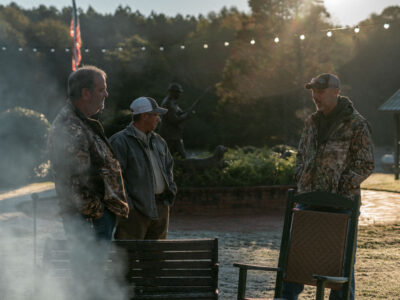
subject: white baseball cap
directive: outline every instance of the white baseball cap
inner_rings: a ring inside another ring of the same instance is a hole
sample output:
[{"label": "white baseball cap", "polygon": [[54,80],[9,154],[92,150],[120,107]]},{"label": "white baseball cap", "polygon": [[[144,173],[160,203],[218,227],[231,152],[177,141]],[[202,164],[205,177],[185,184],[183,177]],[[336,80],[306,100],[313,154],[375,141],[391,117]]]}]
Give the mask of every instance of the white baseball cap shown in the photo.
[{"label": "white baseball cap", "polygon": [[136,99],[131,102],[130,107],[131,111],[132,109],[133,115],[142,114],[140,113],[154,112],[159,114],[162,115],[168,112],[168,110],[164,108],[159,107],[157,103],[153,98],[147,97],[140,97]]}]

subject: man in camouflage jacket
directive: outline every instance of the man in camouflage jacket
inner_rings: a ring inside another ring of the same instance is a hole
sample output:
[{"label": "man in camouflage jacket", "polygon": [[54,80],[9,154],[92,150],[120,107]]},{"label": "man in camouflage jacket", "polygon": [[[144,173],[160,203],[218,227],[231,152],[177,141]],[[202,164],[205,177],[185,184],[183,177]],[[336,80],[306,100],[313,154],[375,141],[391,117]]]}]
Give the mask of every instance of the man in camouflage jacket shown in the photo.
[{"label": "man in camouflage jacket", "polygon": [[69,78],[68,83],[69,99],[55,119],[52,125],[49,140],[49,151],[61,215],[70,251],[71,268],[75,285],[71,292],[71,299],[105,299],[101,288],[103,269],[108,251],[108,245],[115,227],[117,216],[127,218],[129,210],[125,195],[120,166],[104,134],[103,128],[99,122],[90,118],[104,108],[104,100],[108,96],[106,84],[106,75],[104,71],[92,66],[85,66],[72,73]]},{"label": "man in camouflage jacket", "polygon": [[[305,122],[305,126],[299,144],[296,165],[295,176],[298,193],[309,192],[319,190],[338,194],[349,197],[360,194],[360,185],[372,172],[374,168],[373,149],[369,125],[365,118],[355,109],[352,103],[348,98],[339,95],[340,83],[337,76],[325,73],[314,78],[305,87],[312,90],[312,96],[317,109]],[[298,284],[291,284],[285,283],[283,297],[291,300],[295,300],[304,287]],[[341,291],[332,291],[329,299],[342,299]],[[354,280],[353,278],[350,299],[354,299]]]},{"label": "man in camouflage jacket", "polygon": [[[325,115],[323,110],[319,110],[311,115],[306,121],[298,149],[295,176],[299,193],[320,190],[351,197],[360,194],[360,185],[372,172],[374,168],[373,149],[370,132],[370,128],[365,118],[354,108],[352,103],[348,98],[337,95],[338,89],[331,87],[324,89],[319,89],[323,92],[332,91],[336,102],[329,114]],[[315,95],[314,100],[317,106],[323,101],[321,96]],[[318,94],[318,89],[313,89],[313,93]]]},{"label": "man in camouflage jacket", "polygon": [[[69,88],[70,98],[55,119],[52,125],[49,142],[49,147],[56,188],[60,203],[61,216],[69,216],[78,213],[84,218],[91,221],[104,217],[105,210],[117,216],[127,217],[129,211],[125,196],[120,165],[114,155],[113,151],[106,138],[101,123],[89,117],[99,112],[104,105],[104,100],[107,95],[105,84],[105,73],[99,69],[92,67],[84,67],[71,74],[69,81]],[[84,77],[93,79],[93,87],[84,87],[80,84]],[[77,86],[80,90],[74,91]]]}]

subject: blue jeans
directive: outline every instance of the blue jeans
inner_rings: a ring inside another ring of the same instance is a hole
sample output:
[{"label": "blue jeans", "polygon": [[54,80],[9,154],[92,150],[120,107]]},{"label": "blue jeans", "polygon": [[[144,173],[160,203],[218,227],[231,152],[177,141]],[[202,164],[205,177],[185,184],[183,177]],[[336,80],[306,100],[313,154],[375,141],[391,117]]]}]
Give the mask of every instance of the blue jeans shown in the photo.
[{"label": "blue jeans", "polygon": [[[299,283],[287,282],[283,281],[283,288],[282,297],[288,300],[297,300],[299,295],[304,289],[304,285]],[[357,234],[355,238],[356,242],[354,252],[354,260],[353,265],[352,280],[350,290],[350,300],[354,300],[355,292],[355,286],[354,265],[356,260]],[[331,290],[329,300],[343,300],[343,295],[342,290]],[[343,210],[339,210],[331,209],[333,210],[325,209],[321,209],[321,211],[338,212],[345,212],[350,214],[352,211]],[[298,205],[297,208],[301,210],[308,210],[309,208],[303,205]],[[351,222],[350,220],[348,228],[350,229]],[[313,208],[313,210],[319,210],[314,208]]]},{"label": "blue jeans", "polygon": [[71,299],[83,300],[90,299],[103,299],[104,293],[103,288],[105,268],[111,240],[116,221],[116,216],[106,208],[104,214],[101,218],[97,219],[87,220],[80,214],[64,216],[63,221],[64,228],[68,242],[70,258],[70,265],[72,278],[70,292],[71,290]]}]

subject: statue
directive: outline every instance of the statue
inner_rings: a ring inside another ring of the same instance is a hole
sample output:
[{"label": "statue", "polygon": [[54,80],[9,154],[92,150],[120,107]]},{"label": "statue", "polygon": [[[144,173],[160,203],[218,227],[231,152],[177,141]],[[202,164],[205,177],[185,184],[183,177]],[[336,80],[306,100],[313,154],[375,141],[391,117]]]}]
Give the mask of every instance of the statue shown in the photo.
[{"label": "statue", "polygon": [[164,115],[160,127],[160,134],[166,141],[170,150],[171,154],[175,155],[177,154],[183,159],[187,158],[184,146],[183,139],[183,132],[184,122],[192,118],[195,113],[195,108],[200,101],[202,96],[209,90],[207,89],[205,93],[195,100],[191,107],[188,110],[184,111],[180,108],[177,102],[183,90],[181,85],[177,83],[171,83],[168,88],[168,94],[161,103],[161,107],[167,108],[168,112]]},{"label": "statue", "polygon": [[184,148],[183,137],[183,132],[184,122],[192,118],[195,113],[195,109],[198,104],[204,95],[208,92],[211,87],[207,88],[202,95],[197,98],[188,110],[184,111],[180,108],[177,102],[183,90],[181,85],[177,83],[171,83],[168,88],[168,94],[161,103],[161,107],[167,108],[168,112],[163,117],[160,127],[160,134],[166,141],[171,154],[174,155],[174,160],[176,165],[182,168],[183,172],[187,173],[196,172],[202,172],[214,168],[222,168],[224,164],[223,158],[224,154],[227,150],[227,148],[221,145],[217,146],[212,155],[205,158],[188,158]]}]

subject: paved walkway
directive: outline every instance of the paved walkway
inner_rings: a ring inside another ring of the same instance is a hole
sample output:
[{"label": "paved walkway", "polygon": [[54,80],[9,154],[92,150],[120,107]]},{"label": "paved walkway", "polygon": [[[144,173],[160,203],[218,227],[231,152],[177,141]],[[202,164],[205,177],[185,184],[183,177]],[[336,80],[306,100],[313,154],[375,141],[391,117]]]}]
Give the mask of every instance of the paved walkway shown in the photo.
[{"label": "paved walkway", "polygon": [[[220,265],[219,285],[221,293],[220,300],[230,300],[235,298],[238,271],[231,266],[233,262],[245,261],[251,263],[258,263],[275,266],[278,257],[282,220],[282,216],[272,215],[252,215],[237,217],[176,217],[172,216],[170,229],[169,238],[193,238],[218,237],[219,241]],[[10,278],[10,286],[15,289],[13,296],[1,298],[14,300],[26,299],[34,276],[29,270],[33,271],[33,220],[31,216],[33,206],[29,196],[33,192],[40,192],[43,197],[54,195],[53,186],[41,184],[14,191],[0,192],[0,265],[2,270],[7,269],[7,273],[0,272],[0,278],[4,280]],[[400,194],[383,192],[362,191],[363,204],[361,210],[360,225],[400,221]],[[37,233],[37,251],[36,260],[40,265],[45,239],[49,237],[58,238],[63,238],[63,228],[57,213],[56,202],[48,200],[40,202],[38,206]],[[250,296],[264,296],[271,293],[273,278],[257,272],[249,277],[249,290],[259,290]],[[19,277],[18,284],[14,279]]]},{"label": "paved walkway", "polygon": [[366,225],[376,223],[385,223],[400,222],[400,193],[383,192],[377,191],[363,190],[361,199],[362,199],[361,213],[360,218],[360,225]]}]

